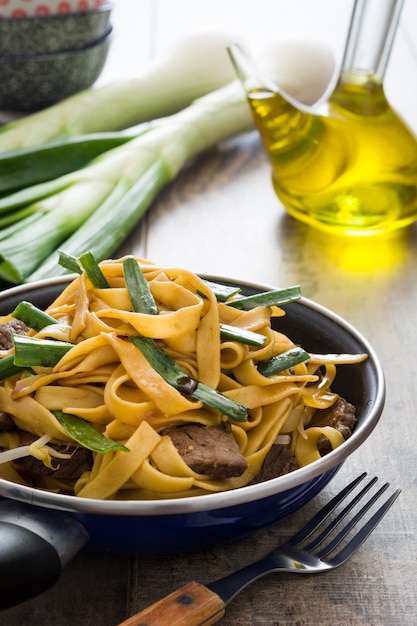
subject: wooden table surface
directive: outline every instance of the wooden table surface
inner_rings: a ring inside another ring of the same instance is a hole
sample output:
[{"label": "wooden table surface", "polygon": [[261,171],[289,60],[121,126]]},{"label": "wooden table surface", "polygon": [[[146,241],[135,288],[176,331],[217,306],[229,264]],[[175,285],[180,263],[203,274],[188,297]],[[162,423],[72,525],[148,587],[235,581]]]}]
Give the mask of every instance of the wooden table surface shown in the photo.
[{"label": "wooden table surface", "polygon": [[[162,265],[178,265],[195,271],[278,286],[301,284],[304,295],[335,311],[359,329],[371,342],[383,363],[387,384],[386,408],[375,431],[313,502],[273,527],[240,542],[199,553],[149,557],[80,553],[65,569],[56,586],[43,595],[0,614],[0,623],[9,626],[39,626],[49,624],[60,626],[113,626],[191,579],[205,583],[226,574],[262,555],[301,526],[312,511],[361,471],[367,471],[403,489],[398,501],[358,553],[343,567],[331,573],[317,576],[271,575],[252,584],[231,603],[219,624],[230,626],[318,625],[325,626],[417,626],[417,602],[416,395],[417,301],[417,224],[385,238],[341,239],[308,228],[288,217],[272,191],[269,166],[255,130],[201,156],[162,192],[141,223],[124,244],[119,253],[135,253]],[[115,34],[111,53],[99,83],[138,74],[167,44],[194,30],[215,25],[243,38],[259,51],[267,41],[305,38],[329,44],[339,64],[352,4],[351,0],[258,0],[252,3],[247,0],[116,0],[113,21]],[[406,0],[385,83],[388,98],[417,133],[417,0]]]}]

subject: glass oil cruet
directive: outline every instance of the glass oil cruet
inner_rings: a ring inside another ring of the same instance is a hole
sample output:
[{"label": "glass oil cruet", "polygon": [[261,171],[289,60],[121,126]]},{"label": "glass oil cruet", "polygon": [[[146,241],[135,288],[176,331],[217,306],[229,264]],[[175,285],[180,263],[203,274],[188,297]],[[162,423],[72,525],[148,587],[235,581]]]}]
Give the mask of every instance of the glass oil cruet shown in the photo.
[{"label": "glass oil cruet", "polygon": [[316,108],[302,105],[259,74],[257,70],[239,47],[232,43],[228,51],[237,74],[244,87],[254,120],[271,163],[274,190],[290,215],[321,230],[338,234],[371,235],[401,228],[417,220],[417,138],[390,105],[384,92],[383,81],[404,0],[355,0],[349,31],[340,73],[331,95]]}]

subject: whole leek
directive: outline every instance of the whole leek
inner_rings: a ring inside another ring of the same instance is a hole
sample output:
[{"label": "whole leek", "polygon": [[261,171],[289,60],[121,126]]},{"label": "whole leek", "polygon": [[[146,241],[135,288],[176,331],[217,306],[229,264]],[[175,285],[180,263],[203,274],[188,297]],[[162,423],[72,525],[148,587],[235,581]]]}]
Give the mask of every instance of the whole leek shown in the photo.
[{"label": "whole leek", "polygon": [[175,178],[183,166],[193,157],[229,137],[252,128],[253,124],[243,91],[237,80],[232,83],[199,99],[182,111],[156,124],[154,128],[125,144],[106,153],[84,168],[55,180],[28,188],[0,200],[0,213],[24,206],[30,206],[36,217],[31,216],[30,227],[19,229],[7,238],[0,240],[0,278],[15,283],[39,279],[57,274],[58,248],[76,257],[89,249],[99,261],[112,255],[138,221],[162,187]]},{"label": "whole leek", "polygon": [[139,76],[111,83],[102,87],[87,89],[43,110],[12,122],[0,128],[0,153],[31,146],[37,146],[83,134],[126,129],[144,122],[169,115],[186,107],[195,99],[232,81],[235,75],[227,57],[226,47],[233,37],[225,33],[207,32],[193,35],[183,39]]}]

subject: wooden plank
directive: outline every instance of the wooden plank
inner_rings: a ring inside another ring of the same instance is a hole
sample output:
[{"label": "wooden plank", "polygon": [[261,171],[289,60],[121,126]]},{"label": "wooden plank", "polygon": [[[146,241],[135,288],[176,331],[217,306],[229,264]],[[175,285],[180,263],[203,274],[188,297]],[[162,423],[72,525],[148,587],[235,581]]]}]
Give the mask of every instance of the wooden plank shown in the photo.
[{"label": "wooden plank", "polygon": [[[415,550],[417,497],[415,483],[416,440],[414,347],[417,343],[415,271],[417,266],[417,226],[377,240],[336,238],[311,229],[289,218],[274,194],[270,180],[270,168],[255,131],[200,156],[161,194],[146,217],[122,247],[120,253],[135,253],[161,264],[181,266],[197,271],[279,286],[301,284],[304,294],[339,313],[366,335],[382,360],[387,382],[387,398],[383,417],[369,439],[346,463],[322,494],[280,523],[245,540],[197,553],[162,556],[122,556],[81,553],[66,567],[56,587],[41,596],[0,614],[0,626],[42,626],[49,622],[65,626],[95,626],[99,623],[115,625],[182,585],[194,580],[204,583],[223,576],[262,555],[302,526],[305,519],[358,473],[366,470],[404,490],[391,511],[353,559],[331,574],[305,577],[282,574],[268,576],[245,589],[227,608],[221,626],[315,626],[415,626],[417,594]],[[233,30],[248,40],[257,52],[271,38],[313,36],[329,44],[340,61],[352,1],[316,0],[257,0],[256,5],[245,0],[199,0],[116,0],[114,23],[118,32],[103,80],[135,74],[134,57],[141,68],[178,37],[210,24]],[[387,74],[387,95],[416,129],[417,94],[416,3],[407,0]]]}]

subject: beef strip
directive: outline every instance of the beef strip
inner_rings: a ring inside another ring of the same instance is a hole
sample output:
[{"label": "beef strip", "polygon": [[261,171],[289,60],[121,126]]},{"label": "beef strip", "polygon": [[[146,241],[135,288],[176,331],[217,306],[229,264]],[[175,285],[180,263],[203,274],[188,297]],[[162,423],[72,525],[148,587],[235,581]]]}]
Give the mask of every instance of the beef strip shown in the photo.
[{"label": "beef strip", "polygon": [[[316,411],[311,422],[308,426],[330,426],[338,430],[343,436],[346,441],[351,435],[357,421],[355,411],[355,407],[343,398],[339,397],[335,403],[329,408]],[[284,445],[274,444],[265,459],[261,470],[252,482],[254,484],[289,473],[299,468],[296,460]],[[323,434],[318,441],[318,448],[321,455],[323,456],[329,453],[332,449],[331,445],[328,439]]]},{"label": "beef strip", "polygon": [[16,429],[16,426],[12,416],[8,413],[0,410],[0,433],[9,432],[10,432]]},{"label": "beef strip", "polygon": [[[24,323],[17,319],[13,319],[0,325],[0,350],[8,350],[13,347],[12,334],[20,334],[24,335],[28,333],[29,329]],[[6,412],[0,410],[0,433],[9,432],[16,429],[14,421],[11,415]]]},{"label": "beef strip", "polygon": [[[346,441],[351,435],[357,422],[355,411],[355,407],[343,398],[339,397],[335,403],[330,407],[326,409],[320,409],[316,411],[309,426],[331,426],[340,432]],[[322,457],[332,450],[331,444],[325,436],[321,436],[318,441],[318,448]]]},{"label": "beef strip", "polygon": [[71,458],[67,459],[62,459],[52,458],[52,465],[58,469],[51,469],[47,467],[39,460],[31,456],[23,457],[18,459],[13,462],[18,470],[22,470],[27,474],[34,476],[52,476],[60,480],[67,481],[76,481],[84,472],[91,469],[93,461],[92,452],[82,447],[73,448],[68,451],[67,446],[53,446],[54,448],[63,452],[67,452],[71,454]]},{"label": "beef strip", "polygon": [[207,426],[195,423],[186,424],[167,429],[160,433],[169,435],[179,453],[189,467],[195,472],[215,478],[224,478],[241,476],[247,468],[247,461],[240,451],[228,421],[218,426]]},{"label": "beef strip", "polygon": [[259,473],[253,480],[251,484],[255,484],[290,473],[299,467],[296,460],[288,449],[288,448],[280,444],[274,444],[265,458],[263,464]]},{"label": "beef strip", "polygon": [[0,324],[0,350],[8,350],[13,347],[12,334],[19,334],[24,335],[28,333],[29,329],[24,323],[16,319],[11,320]]}]

